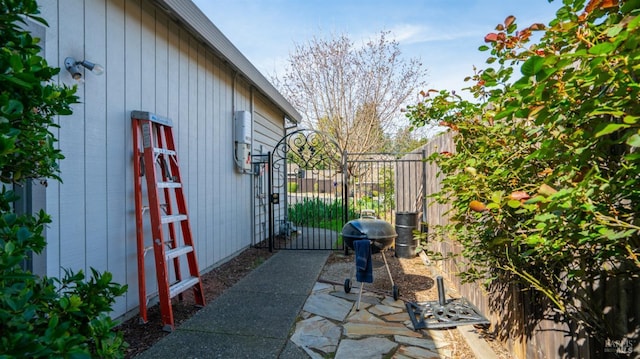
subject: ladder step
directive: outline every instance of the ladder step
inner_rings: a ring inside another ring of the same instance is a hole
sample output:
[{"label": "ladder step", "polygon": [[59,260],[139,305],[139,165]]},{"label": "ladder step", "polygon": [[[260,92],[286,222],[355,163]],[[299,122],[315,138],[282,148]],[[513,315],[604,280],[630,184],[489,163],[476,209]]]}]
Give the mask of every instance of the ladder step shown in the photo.
[{"label": "ladder step", "polygon": [[158,182],[157,185],[158,188],[181,188],[182,186],[182,184],[178,182]]},{"label": "ladder step", "polygon": [[[148,206],[142,206],[142,211],[141,213],[143,214],[151,208]],[[162,210],[163,208],[163,210],[167,208],[167,204],[161,204],[159,205]]]},{"label": "ladder step", "polygon": [[161,216],[161,223],[164,224],[182,221],[187,219],[187,215],[181,214],[174,214],[176,215],[171,215]]},{"label": "ladder step", "polygon": [[175,156],[176,155],[176,151],[163,148],[153,148],[154,155],[155,154],[159,154]]},{"label": "ladder step", "polygon": [[169,260],[180,256],[194,251],[192,246],[182,246],[176,248],[165,251],[165,255],[167,260]]},{"label": "ladder step", "polygon": [[173,284],[169,287],[170,298],[172,298],[185,291],[190,288],[199,283],[200,279],[197,277],[190,277],[185,279],[184,279]]}]

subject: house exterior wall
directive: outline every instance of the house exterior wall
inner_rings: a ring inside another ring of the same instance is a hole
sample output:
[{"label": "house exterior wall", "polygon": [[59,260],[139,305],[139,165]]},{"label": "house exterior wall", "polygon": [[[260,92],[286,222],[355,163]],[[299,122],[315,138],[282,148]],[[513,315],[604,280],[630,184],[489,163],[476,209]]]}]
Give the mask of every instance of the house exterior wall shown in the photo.
[{"label": "house exterior wall", "polygon": [[[132,110],[148,111],[174,120],[174,134],[200,270],[205,272],[232,257],[251,244],[255,227],[250,225],[254,212],[254,176],[238,173],[233,162],[233,112],[241,110],[253,112],[253,150],[262,145],[266,153],[283,134],[284,114],[208,46],[150,0],[47,0],[40,3],[42,15],[49,23],[43,44],[48,64],[62,68],[57,81],[70,85],[76,84],[64,67],[64,59],[69,56],[102,64],[106,70],[100,77],[86,70],[77,92],[81,102],[73,106],[73,115],[58,118],[60,129],[53,129],[65,158],[60,163],[62,182],[50,181],[46,191],[46,209],[53,221],[45,232],[48,244],[45,253],[35,259],[48,276],[61,276],[64,268],[88,272],[91,267],[112,272],[114,281],[129,285],[129,291],[116,302],[112,316],[119,317],[138,308],[138,289],[131,119]],[[146,255],[147,293],[155,293],[156,285],[153,255]],[[151,235],[147,224],[145,236],[149,242]]]}]

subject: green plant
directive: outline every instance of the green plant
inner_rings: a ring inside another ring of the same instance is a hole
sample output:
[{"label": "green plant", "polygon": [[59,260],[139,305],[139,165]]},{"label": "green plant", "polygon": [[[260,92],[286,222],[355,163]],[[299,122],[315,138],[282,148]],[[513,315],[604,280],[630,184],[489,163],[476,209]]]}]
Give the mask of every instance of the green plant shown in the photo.
[{"label": "green plant", "polygon": [[[441,203],[452,203],[452,224],[443,229],[447,236],[460,242],[469,265],[463,275],[466,280],[515,281],[542,294],[561,312],[599,338],[614,337],[604,319],[604,309],[592,303],[585,286],[616,277],[637,281],[640,270],[640,149],[640,1],[597,1],[565,0],[556,17],[549,25],[533,24],[519,31],[512,15],[484,38],[486,43],[479,50],[489,52],[488,67],[466,78],[473,83],[468,89],[479,102],[466,101],[452,92],[431,90],[422,93],[424,100],[409,109],[408,115],[417,126],[436,121],[455,132],[456,153],[442,152],[432,156],[444,174],[443,189],[434,198]],[[529,44],[533,32],[543,32],[539,43]]]},{"label": "green plant", "polygon": [[[319,228],[333,229],[339,231],[344,224],[343,215],[343,200],[335,200],[327,203],[326,201],[318,198],[305,199],[289,207],[288,212],[288,219],[297,225],[307,226]],[[351,216],[357,216],[353,209],[348,209]]]},{"label": "green plant", "polygon": [[296,193],[298,188],[298,183],[296,182],[288,182],[287,189],[288,193]]},{"label": "green plant", "polygon": [[126,291],[126,287],[113,283],[109,272],[101,274],[92,269],[92,276],[86,281],[83,272],[66,271],[63,279],[39,277],[23,269],[22,264],[32,253],[41,253],[46,245],[42,232],[51,219],[43,210],[35,215],[16,215],[13,204],[18,198],[9,186],[34,179],[59,178],[57,162],[63,158],[59,149],[54,146],[56,139],[48,128],[57,126],[54,121],[55,116],[71,114],[70,104],[76,102],[75,88],[57,85],[51,81],[60,69],[49,67],[39,53],[38,41],[21,28],[27,17],[46,26],[45,20],[37,16],[38,6],[35,0],[0,1],[0,134],[0,180],[2,184],[0,195],[0,354],[2,358],[23,357],[33,358],[64,357],[87,358],[94,356],[107,358],[123,356],[124,343],[121,335],[112,330],[115,325],[108,316],[115,299]]}]

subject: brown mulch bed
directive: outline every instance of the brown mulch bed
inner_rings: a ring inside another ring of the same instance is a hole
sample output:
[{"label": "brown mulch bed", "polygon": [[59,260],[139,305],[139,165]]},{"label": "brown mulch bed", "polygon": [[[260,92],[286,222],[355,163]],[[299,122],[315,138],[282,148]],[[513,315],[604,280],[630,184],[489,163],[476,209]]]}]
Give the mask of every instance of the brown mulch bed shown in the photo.
[{"label": "brown mulch bed", "polygon": [[[438,300],[437,290],[430,271],[419,257],[409,259],[395,258],[392,251],[387,253],[386,257],[393,280],[400,290],[400,299],[405,301],[420,302]],[[249,248],[232,259],[202,276],[206,302],[211,302],[266,260],[274,254],[265,249]],[[125,358],[131,358],[147,349],[169,333],[162,331],[159,306],[156,305],[148,309],[148,323],[140,325],[138,316],[130,319],[121,324],[117,329],[123,332],[125,341],[130,343]],[[353,264],[353,256],[343,256],[342,251],[336,251],[331,254],[323,271],[320,276],[320,280],[339,283],[343,283],[345,278],[350,275],[350,270]],[[378,264],[374,272],[374,282],[365,286],[365,290],[376,291],[390,295],[391,283],[384,267],[381,255],[375,254],[373,260]],[[173,300],[173,311],[176,328],[199,310],[194,304],[192,293],[187,291],[182,301]],[[455,345],[455,357],[474,357],[461,335],[454,329],[448,329],[445,333]],[[487,340],[497,354],[499,358],[509,358],[508,354],[504,352],[499,343]]]}]

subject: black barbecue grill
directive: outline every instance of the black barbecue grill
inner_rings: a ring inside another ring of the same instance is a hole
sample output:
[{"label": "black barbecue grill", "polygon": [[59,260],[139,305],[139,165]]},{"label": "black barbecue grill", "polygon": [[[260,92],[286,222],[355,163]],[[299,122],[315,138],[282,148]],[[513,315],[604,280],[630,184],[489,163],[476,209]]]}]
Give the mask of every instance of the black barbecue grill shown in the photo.
[{"label": "black barbecue grill", "polygon": [[[397,234],[393,226],[384,220],[369,218],[361,218],[350,221],[343,226],[342,233],[343,241],[348,248],[355,250],[353,241],[367,239],[370,241],[371,254],[381,253],[388,274],[392,285],[392,292],[394,300],[397,300],[399,296],[399,289],[394,283],[384,253],[384,251],[393,245],[396,238]],[[344,287],[345,293],[350,293],[352,286],[351,276],[345,280]],[[361,283],[360,291],[357,303],[356,310],[359,310],[359,304],[364,283]]]},{"label": "black barbecue grill", "polygon": [[383,220],[367,218],[362,218],[350,221],[343,227],[342,232],[343,239],[345,243],[350,249],[354,250],[353,242],[356,240],[369,239],[371,242],[372,253],[377,253],[393,245],[397,234],[393,226],[387,222]]}]

